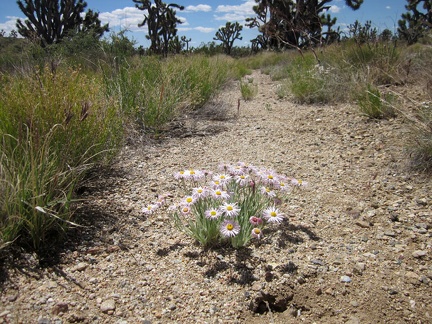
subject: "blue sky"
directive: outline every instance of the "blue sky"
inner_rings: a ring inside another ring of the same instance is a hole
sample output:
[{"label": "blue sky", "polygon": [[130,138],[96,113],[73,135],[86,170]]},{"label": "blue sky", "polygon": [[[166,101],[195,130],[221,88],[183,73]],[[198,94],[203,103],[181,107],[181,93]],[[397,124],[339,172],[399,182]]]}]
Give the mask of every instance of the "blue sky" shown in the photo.
[{"label": "blue sky", "polygon": [[[202,42],[206,43],[212,41],[216,31],[228,21],[233,22],[237,21],[244,26],[245,18],[255,16],[251,6],[255,5],[255,0],[219,0],[215,1],[205,0],[173,0],[164,2],[169,3],[173,2],[186,7],[185,11],[177,11],[177,15],[183,22],[178,28],[178,35],[187,37],[192,39],[190,46],[199,46]],[[360,10],[354,11],[347,7],[344,0],[334,0],[329,4],[332,6],[328,13],[337,18],[337,23],[343,31],[350,24],[357,20],[363,23],[368,20],[372,21],[373,26],[381,30],[387,28],[394,32],[397,27],[397,22],[400,18],[402,13],[406,12],[405,5],[407,0],[365,0]],[[137,24],[143,21],[143,12],[135,8],[133,0],[86,0],[88,5],[86,9],[90,9],[99,12],[99,16],[103,23],[109,23],[111,31],[117,32],[126,28],[130,31],[128,37],[133,38],[138,44],[147,47],[150,43],[144,38],[147,31],[145,27],[138,28]],[[26,18],[19,9],[15,0],[0,0],[0,30],[4,30],[7,36],[15,27],[16,18]],[[249,45],[249,41],[256,36],[257,30],[244,27],[242,33],[243,41],[236,41],[235,45]]]}]

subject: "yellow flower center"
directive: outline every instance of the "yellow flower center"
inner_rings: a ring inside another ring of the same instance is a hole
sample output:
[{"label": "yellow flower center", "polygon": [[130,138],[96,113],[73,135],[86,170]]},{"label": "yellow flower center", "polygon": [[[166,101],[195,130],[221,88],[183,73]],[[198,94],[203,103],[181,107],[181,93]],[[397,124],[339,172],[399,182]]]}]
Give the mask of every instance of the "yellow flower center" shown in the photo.
[{"label": "yellow flower center", "polygon": [[272,175],[268,175],[268,179],[271,180],[273,179],[273,176]]},{"label": "yellow flower center", "polygon": [[270,213],[271,218],[272,217],[276,217],[277,215],[277,213],[273,211]]},{"label": "yellow flower center", "polygon": [[302,184],[302,180],[300,178],[298,181],[299,186],[300,185]]},{"label": "yellow flower center", "polygon": [[211,216],[216,216],[217,212],[216,214],[216,211],[213,210],[210,212]]},{"label": "yellow flower center", "polygon": [[186,202],[188,203],[190,203],[194,200],[190,197],[187,197]]},{"label": "yellow flower center", "polygon": [[184,211],[185,213],[189,211],[189,208],[188,207],[184,207],[183,209],[183,213]]},{"label": "yellow flower center", "polygon": [[221,191],[220,192],[219,190],[214,193],[219,196],[220,195],[222,194]]},{"label": "yellow flower center", "polygon": [[234,210],[233,209],[233,207],[231,206],[227,206],[227,210],[230,211]]},{"label": "yellow flower center", "polygon": [[234,225],[230,223],[226,225],[226,229],[230,231],[232,231],[234,229]]},{"label": "yellow flower center", "polygon": [[261,230],[257,228],[255,228],[254,231],[254,233],[258,235],[259,234],[261,233]]},{"label": "yellow flower center", "polygon": [[195,174],[195,171],[194,170],[190,170],[190,174],[193,175]]}]

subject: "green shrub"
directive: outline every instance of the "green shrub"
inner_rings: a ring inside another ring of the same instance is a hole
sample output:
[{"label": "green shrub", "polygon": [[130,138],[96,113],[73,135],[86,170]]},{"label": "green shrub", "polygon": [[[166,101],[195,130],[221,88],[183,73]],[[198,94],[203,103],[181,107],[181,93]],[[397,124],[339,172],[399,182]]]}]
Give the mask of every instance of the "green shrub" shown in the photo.
[{"label": "green shrub", "polygon": [[196,109],[202,106],[227,80],[230,76],[230,69],[233,65],[234,60],[224,56],[207,57],[200,55],[193,55],[188,57],[178,56],[162,60],[155,57],[144,57],[128,62],[124,61],[118,68],[105,67],[105,81],[107,96],[117,98],[121,109],[139,125],[144,128],[157,129],[180,113],[184,109]]},{"label": "green shrub", "polygon": [[254,98],[257,95],[258,91],[258,86],[254,84],[253,83],[253,79],[248,79],[244,80],[241,80],[240,83],[240,88],[243,100],[250,100]]},{"label": "green shrub", "polygon": [[390,94],[382,95],[378,88],[375,87],[370,84],[368,84],[366,89],[360,93],[357,99],[357,103],[359,106],[361,112],[370,118],[377,119],[393,117],[395,116],[395,110],[393,107],[394,97]]},{"label": "green shrub", "polygon": [[408,149],[411,158],[412,164],[414,168],[423,171],[432,171],[432,104],[430,103],[424,103],[419,109],[417,116],[411,120],[412,129],[410,145]]},{"label": "green shrub", "polygon": [[54,71],[46,68],[31,75],[20,74],[5,76],[0,80],[2,95],[0,99],[0,146],[1,150],[0,163],[0,242],[4,243],[14,240],[18,237],[37,249],[47,244],[47,238],[52,231],[61,232],[71,223],[72,213],[70,207],[75,187],[91,166],[109,161],[122,141],[123,131],[121,117],[112,102],[105,100],[100,82],[78,70]]}]

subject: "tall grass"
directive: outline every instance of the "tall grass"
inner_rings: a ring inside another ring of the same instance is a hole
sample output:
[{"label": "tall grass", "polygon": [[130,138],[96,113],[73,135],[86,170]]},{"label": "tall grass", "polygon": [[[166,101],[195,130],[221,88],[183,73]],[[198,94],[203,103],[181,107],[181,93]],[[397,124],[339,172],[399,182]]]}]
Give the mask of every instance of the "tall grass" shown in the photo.
[{"label": "tall grass", "polygon": [[123,134],[121,117],[115,105],[104,97],[101,85],[95,78],[90,77],[78,70],[53,70],[45,68],[30,75],[19,74],[3,76],[0,80],[0,86],[3,94],[0,99],[0,239],[2,243],[15,240],[19,237],[22,241],[36,249],[46,245],[50,233],[63,231],[71,223],[72,215],[71,204],[76,185],[91,166],[109,161],[121,143]]},{"label": "tall grass", "polygon": [[231,69],[234,65],[234,61],[226,56],[207,57],[198,55],[188,57],[178,56],[162,60],[155,57],[148,57],[122,62],[115,71],[111,69],[105,70],[104,77],[107,95],[116,97],[123,111],[139,125],[144,128],[157,129],[185,110],[200,108],[231,76]]}]

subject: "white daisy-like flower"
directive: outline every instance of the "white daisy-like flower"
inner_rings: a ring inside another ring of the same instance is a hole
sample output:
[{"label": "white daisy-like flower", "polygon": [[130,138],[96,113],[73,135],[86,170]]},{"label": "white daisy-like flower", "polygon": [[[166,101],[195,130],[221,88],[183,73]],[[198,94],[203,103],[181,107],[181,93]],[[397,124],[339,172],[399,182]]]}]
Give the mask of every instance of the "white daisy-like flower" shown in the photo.
[{"label": "white daisy-like flower", "polygon": [[183,198],[180,204],[182,205],[186,205],[189,206],[195,203],[195,198],[192,196],[187,196]]},{"label": "white daisy-like flower", "polygon": [[297,179],[293,178],[292,180],[291,178],[291,184],[294,186],[301,187],[305,187],[309,184],[305,181],[300,180],[302,179]]},{"label": "white daisy-like flower", "polygon": [[236,182],[237,183],[242,187],[247,186],[249,183],[249,175],[245,174],[238,174],[240,175],[236,175],[234,178]]},{"label": "white daisy-like flower", "polygon": [[228,199],[229,197],[229,196],[228,192],[221,189],[216,189],[212,191],[212,196],[216,199]]},{"label": "white daisy-like flower", "polygon": [[219,174],[213,175],[213,180],[215,181],[219,181],[219,183],[223,185],[224,184],[228,183],[232,178],[232,176],[228,174],[224,173]]},{"label": "white daisy-like flower", "polygon": [[142,212],[145,214],[149,215],[154,213],[154,211],[160,206],[156,204],[148,204],[148,205],[142,208]]},{"label": "white daisy-like flower", "polygon": [[237,203],[230,203],[226,202],[218,208],[226,216],[231,218],[235,217],[240,213],[241,209],[241,208],[238,207]]},{"label": "white daisy-like flower", "polygon": [[258,239],[262,238],[262,230],[259,228],[253,228],[251,232],[251,236]]},{"label": "white daisy-like flower", "polygon": [[199,170],[190,169],[188,170],[184,170],[184,178],[186,179],[199,180],[203,178],[204,177],[204,173],[203,172]]},{"label": "white daisy-like flower", "polygon": [[187,215],[191,213],[191,209],[190,206],[186,205],[182,205],[184,206],[180,206],[180,210],[183,215]]},{"label": "white daisy-like flower", "polygon": [[237,235],[240,231],[240,227],[238,223],[234,221],[230,220],[226,220],[221,224],[220,229],[220,231],[223,236],[228,237],[233,237]]},{"label": "white daisy-like flower", "polygon": [[273,190],[269,187],[262,186],[260,189],[261,194],[265,195],[265,196],[273,198],[274,197],[276,197],[276,194],[274,190]]},{"label": "white daisy-like flower", "polygon": [[174,175],[174,178],[178,180],[186,178],[185,177],[185,171],[178,171],[180,172],[176,172]]},{"label": "white daisy-like flower", "polygon": [[222,184],[219,180],[214,180],[213,182],[212,180],[210,184],[211,188],[216,189],[221,188]]},{"label": "white daisy-like flower", "polygon": [[285,182],[283,181],[279,181],[276,186],[276,188],[277,188],[283,192],[287,192],[291,191],[291,187]]},{"label": "white daisy-like flower", "polygon": [[263,211],[263,217],[267,222],[272,223],[278,223],[282,222],[284,218],[284,214],[277,209],[277,208],[273,206],[268,208]]},{"label": "white daisy-like flower", "polygon": [[204,198],[208,195],[208,189],[206,188],[201,187],[197,187],[192,189],[192,195],[195,199],[199,199]]},{"label": "white daisy-like flower", "polygon": [[214,220],[219,218],[221,216],[221,212],[218,209],[212,208],[205,211],[205,216],[206,218]]},{"label": "white daisy-like flower", "polygon": [[263,181],[263,182],[269,185],[273,185],[277,184],[278,180],[278,176],[276,172],[272,170],[265,170],[261,173],[261,177]]}]

